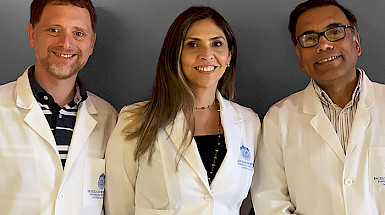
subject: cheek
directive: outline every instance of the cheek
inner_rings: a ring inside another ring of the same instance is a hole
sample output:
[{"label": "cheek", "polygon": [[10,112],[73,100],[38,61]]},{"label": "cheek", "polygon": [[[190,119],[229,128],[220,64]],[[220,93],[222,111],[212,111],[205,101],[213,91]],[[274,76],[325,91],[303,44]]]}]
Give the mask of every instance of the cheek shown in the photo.
[{"label": "cheek", "polygon": [[187,69],[190,66],[194,64],[194,58],[190,55],[186,53],[182,52],[181,57],[181,65],[183,69]]}]

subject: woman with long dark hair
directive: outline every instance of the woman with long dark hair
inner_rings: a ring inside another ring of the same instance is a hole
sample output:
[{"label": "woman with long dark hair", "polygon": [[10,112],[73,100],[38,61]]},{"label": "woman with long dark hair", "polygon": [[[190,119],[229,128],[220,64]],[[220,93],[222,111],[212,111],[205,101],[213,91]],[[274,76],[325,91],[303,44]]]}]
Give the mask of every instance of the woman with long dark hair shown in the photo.
[{"label": "woman with long dark hair", "polygon": [[125,214],[180,214],[187,215],[210,214],[223,215],[227,214],[238,215],[241,204],[246,197],[249,190],[253,174],[254,159],[260,128],[260,120],[254,112],[233,102],[235,93],[234,85],[237,50],[235,37],[228,23],[219,13],[208,7],[191,7],[178,16],[170,27],[165,39],[158,62],[156,80],[151,97],[147,101],[128,106],[122,109],[116,128],[108,144],[106,155],[106,213],[114,215]]}]

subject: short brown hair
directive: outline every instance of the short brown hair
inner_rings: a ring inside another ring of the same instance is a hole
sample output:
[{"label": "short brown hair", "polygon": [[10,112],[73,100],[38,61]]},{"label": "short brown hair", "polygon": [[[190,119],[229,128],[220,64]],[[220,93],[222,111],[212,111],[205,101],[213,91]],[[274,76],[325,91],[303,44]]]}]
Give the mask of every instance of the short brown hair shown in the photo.
[{"label": "short brown hair", "polygon": [[92,0],[33,0],[30,7],[30,22],[34,28],[39,21],[40,21],[43,10],[44,9],[46,5],[50,4],[57,5],[73,5],[78,7],[87,9],[89,11],[92,28],[95,33],[96,19],[96,15],[95,10],[91,1]]},{"label": "short brown hair", "polygon": [[310,10],[311,9],[324,6],[332,5],[337,7],[344,13],[348,20],[351,26],[353,26],[356,31],[357,29],[357,20],[354,14],[348,9],[339,4],[336,0],[309,0],[300,4],[292,11],[290,15],[290,19],[288,27],[291,35],[292,42],[293,42],[295,46],[297,43],[295,32],[296,30],[296,25],[299,17],[305,12]]}]

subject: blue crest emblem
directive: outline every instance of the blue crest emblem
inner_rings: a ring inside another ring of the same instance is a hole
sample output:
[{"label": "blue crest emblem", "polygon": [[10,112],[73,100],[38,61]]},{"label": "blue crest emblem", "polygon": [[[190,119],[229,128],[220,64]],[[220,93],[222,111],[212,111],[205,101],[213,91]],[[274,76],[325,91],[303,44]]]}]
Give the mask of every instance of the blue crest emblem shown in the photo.
[{"label": "blue crest emblem", "polygon": [[99,189],[103,190],[104,188],[105,175],[103,172],[99,177],[98,181],[98,185]]},{"label": "blue crest emblem", "polygon": [[248,161],[250,160],[251,156],[250,152],[248,148],[242,145],[240,148],[240,151],[243,158]]}]

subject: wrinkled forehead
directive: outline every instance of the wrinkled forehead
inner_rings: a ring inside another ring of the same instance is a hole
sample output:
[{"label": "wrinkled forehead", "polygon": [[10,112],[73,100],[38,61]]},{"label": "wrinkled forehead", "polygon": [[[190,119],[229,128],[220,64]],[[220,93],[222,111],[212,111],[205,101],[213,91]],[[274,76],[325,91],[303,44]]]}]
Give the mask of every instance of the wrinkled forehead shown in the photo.
[{"label": "wrinkled forehead", "polygon": [[296,26],[296,37],[308,31],[321,32],[328,28],[332,25],[349,25],[349,22],[346,16],[341,9],[333,5],[327,5],[329,6],[324,6],[311,9],[305,12],[299,16]]}]

